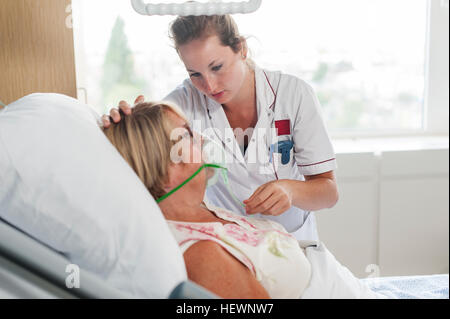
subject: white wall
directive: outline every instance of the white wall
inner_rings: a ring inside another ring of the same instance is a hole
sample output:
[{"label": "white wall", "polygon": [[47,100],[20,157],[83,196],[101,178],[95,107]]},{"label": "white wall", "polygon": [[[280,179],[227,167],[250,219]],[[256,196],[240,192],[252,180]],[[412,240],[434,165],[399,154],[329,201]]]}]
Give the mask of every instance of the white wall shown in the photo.
[{"label": "white wall", "polygon": [[433,149],[356,153],[341,153],[337,155],[339,168],[337,174],[340,193],[340,201],[333,209],[316,212],[320,238],[343,265],[347,266],[355,275],[361,278],[367,277],[375,270],[375,275],[387,276],[408,275],[425,275],[449,272],[449,155],[447,138],[446,148]]}]

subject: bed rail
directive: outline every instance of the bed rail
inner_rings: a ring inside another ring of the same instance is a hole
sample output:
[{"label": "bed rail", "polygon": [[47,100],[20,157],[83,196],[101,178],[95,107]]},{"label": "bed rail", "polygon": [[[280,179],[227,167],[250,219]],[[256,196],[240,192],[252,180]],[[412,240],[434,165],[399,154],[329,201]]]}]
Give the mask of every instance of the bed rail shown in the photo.
[{"label": "bed rail", "polygon": [[75,298],[114,299],[124,299],[131,298],[131,296],[124,294],[109,286],[102,280],[87,271],[80,269],[80,276],[84,279],[79,289],[71,289],[67,287],[66,282],[67,273],[66,272],[67,267],[70,263],[67,259],[53,250],[30,237],[0,218],[0,257],[12,264],[17,266],[30,273],[34,274],[37,280],[34,284],[44,281],[53,286],[58,290],[66,292],[59,297],[66,298],[68,294]]}]

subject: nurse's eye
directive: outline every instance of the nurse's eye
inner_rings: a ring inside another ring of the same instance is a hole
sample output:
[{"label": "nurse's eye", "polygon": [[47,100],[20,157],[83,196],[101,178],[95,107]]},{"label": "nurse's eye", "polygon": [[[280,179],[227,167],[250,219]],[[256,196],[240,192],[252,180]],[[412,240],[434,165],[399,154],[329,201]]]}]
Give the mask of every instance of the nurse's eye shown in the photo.
[{"label": "nurse's eye", "polygon": [[202,75],[199,73],[193,73],[189,75],[191,76],[189,77],[193,77],[198,78]]},{"label": "nurse's eye", "polygon": [[224,66],[223,65],[219,65],[214,67],[211,69],[215,72],[220,71],[218,70],[222,70],[220,69]]}]

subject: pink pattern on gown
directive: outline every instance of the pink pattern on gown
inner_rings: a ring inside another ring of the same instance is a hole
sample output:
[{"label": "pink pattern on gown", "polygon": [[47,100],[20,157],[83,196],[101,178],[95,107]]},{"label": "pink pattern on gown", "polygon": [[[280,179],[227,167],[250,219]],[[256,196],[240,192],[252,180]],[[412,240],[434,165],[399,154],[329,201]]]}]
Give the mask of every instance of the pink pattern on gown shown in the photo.
[{"label": "pink pattern on gown", "polygon": [[260,241],[264,239],[260,236],[258,236],[258,232],[256,231],[250,232],[242,228],[241,226],[233,224],[229,224],[225,225],[226,234],[231,237],[237,240],[247,244],[253,247],[256,247],[262,242]]}]

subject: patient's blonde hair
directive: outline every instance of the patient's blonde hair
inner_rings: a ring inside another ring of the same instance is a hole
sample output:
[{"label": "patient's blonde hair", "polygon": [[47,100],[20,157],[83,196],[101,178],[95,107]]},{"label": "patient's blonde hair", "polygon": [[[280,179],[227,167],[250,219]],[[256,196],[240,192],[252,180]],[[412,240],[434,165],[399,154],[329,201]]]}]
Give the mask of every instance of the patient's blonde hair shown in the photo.
[{"label": "patient's blonde hair", "polygon": [[131,115],[126,116],[122,113],[122,120],[118,123],[112,123],[109,128],[104,129],[105,135],[116,148],[136,173],[154,198],[157,199],[165,195],[164,186],[168,176],[168,169],[170,162],[171,149],[176,141],[171,141],[170,136],[173,127],[167,115],[169,112],[173,112],[185,120],[187,119],[182,112],[177,106],[164,102],[145,102],[133,107]]}]

